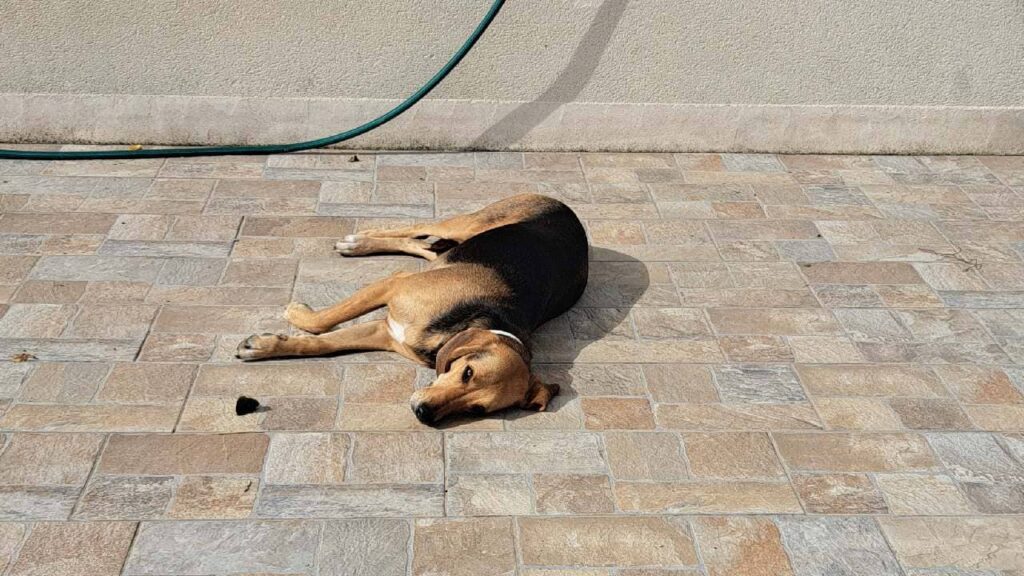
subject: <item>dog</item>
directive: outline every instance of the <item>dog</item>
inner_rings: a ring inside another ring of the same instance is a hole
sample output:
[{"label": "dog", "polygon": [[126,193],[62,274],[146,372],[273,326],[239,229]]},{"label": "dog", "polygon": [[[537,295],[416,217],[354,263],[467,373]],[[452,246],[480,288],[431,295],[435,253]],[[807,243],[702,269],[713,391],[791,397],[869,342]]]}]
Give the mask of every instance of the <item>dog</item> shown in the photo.
[{"label": "dog", "polygon": [[[301,303],[291,303],[284,316],[294,326],[313,335],[292,336],[267,334],[249,336],[238,347],[236,357],[246,361],[282,357],[315,356],[344,352],[380,350],[391,351],[437,370],[434,383],[413,393],[410,403],[417,420],[429,425],[454,415],[483,415],[514,406],[537,411],[545,410],[560,387],[544,383],[530,371],[529,337],[538,326],[568,310],[582,295],[588,280],[588,244],[584,227],[573,211],[563,203],[543,195],[525,194],[498,201],[476,212],[433,223],[392,230],[371,230],[347,236],[334,249],[345,257],[401,252],[431,261],[426,270],[416,273],[401,272],[370,284],[336,305],[316,311]],[[329,331],[332,327],[385,306],[388,317]]]}]

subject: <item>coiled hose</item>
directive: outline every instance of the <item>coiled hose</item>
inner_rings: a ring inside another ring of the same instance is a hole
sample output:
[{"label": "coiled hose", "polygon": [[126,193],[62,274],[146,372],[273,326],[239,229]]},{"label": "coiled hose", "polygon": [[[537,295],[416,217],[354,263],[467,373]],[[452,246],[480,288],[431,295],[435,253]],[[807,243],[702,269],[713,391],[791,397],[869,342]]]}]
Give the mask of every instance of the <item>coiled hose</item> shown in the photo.
[{"label": "coiled hose", "polygon": [[126,150],[76,151],[37,151],[0,149],[0,159],[45,160],[87,160],[110,159],[161,158],[224,155],[256,155],[288,153],[330,146],[359,136],[386,124],[412,107],[441,83],[473,48],[503,7],[505,0],[494,0],[493,4],[476,28],[459,49],[436,74],[414,93],[398,105],[382,115],[364,124],[341,133],[314,140],[284,144],[182,148],[170,148]]}]

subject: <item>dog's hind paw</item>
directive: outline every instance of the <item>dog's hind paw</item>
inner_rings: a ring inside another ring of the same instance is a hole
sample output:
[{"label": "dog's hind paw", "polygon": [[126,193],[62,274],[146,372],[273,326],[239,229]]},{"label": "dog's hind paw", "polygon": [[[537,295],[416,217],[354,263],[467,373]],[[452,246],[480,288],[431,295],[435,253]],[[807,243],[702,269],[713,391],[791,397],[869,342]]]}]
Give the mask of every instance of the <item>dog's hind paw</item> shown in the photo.
[{"label": "dog's hind paw", "polygon": [[239,344],[236,350],[236,358],[244,360],[256,360],[268,358],[278,355],[279,349],[282,343],[288,340],[288,336],[266,333],[259,335],[253,335],[248,337]]}]

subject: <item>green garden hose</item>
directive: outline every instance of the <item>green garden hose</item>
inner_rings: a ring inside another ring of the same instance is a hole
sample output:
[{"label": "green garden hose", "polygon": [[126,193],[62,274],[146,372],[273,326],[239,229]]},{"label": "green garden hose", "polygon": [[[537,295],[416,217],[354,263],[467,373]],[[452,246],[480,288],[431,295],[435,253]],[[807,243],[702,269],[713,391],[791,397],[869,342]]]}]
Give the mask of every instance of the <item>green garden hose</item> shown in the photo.
[{"label": "green garden hose", "polygon": [[472,49],[503,7],[505,0],[494,0],[490,9],[470,36],[441,69],[413,94],[394,108],[373,120],[344,132],[314,140],[285,144],[238,146],[228,146],[126,150],[78,151],[56,152],[0,149],[0,159],[45,160],[81,160],[192,157],[196,156],[278,154],[319,148],[336,144],[360,136],[385,124],[397,117],[413,106],[440,84]]}]

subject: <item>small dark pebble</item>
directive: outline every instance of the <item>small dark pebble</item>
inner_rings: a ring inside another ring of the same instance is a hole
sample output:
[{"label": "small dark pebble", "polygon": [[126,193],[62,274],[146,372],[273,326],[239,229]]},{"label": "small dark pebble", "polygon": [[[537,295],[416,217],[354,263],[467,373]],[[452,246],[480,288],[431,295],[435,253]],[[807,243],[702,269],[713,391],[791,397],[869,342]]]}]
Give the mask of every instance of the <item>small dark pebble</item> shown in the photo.
[{"label": "small dark pebble", "polygon": [[361,161],[360,160],[358,156],[358,155],[355,155],[355,154],[350,157],[349,162],[353,162],[353,163]]},{"label": "small dark pebble", "polygon": [[240,396],[237,400],[235,409],[237,415],[241,416],[256,412],[260,405],[259,401],[245,396]]}]

